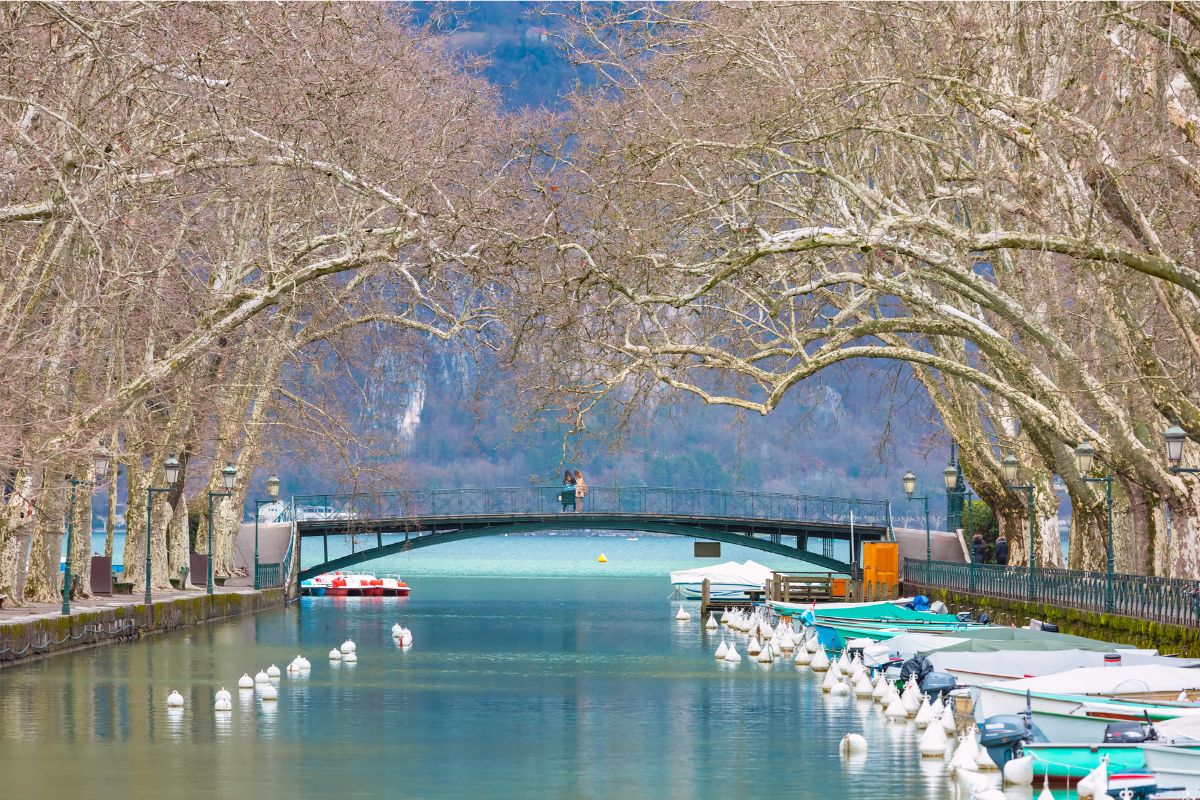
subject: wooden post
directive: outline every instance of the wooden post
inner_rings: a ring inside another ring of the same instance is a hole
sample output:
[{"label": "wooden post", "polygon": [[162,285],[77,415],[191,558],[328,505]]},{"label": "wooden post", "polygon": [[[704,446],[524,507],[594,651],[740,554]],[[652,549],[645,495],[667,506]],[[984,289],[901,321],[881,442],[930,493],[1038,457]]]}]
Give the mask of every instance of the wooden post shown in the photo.
[{"label": "wooden post", "polygon": [[702,580],[702,590],[700,622],[703,628],[706,619],[706,615],[709,613],[710,591],[710,582],[708,578]]}]

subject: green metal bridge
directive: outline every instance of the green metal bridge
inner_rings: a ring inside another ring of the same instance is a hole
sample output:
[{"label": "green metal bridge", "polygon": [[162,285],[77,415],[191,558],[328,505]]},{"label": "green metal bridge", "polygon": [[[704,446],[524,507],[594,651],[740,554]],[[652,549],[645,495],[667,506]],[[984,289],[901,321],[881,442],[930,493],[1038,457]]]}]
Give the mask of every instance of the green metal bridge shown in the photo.
[{"label": "green metal bridge", "polygon": [[[298,570],[299,581],[392,554],[439,544],[498,534],[572,530],[604,530],[663,533],[739,545],[800,560],[840,573],[847,573],[851,565],[834,557],[834,542],[847,540],[855,553],[863,542],[880,541],[892,537],[889,501],[755,492],[639,487],[589,487],[586,496],[565,504],[561,487],[520,487],[296,496],[290,510],[301,560],[305,540],[322,539],[322,562]],[[347,538],[352,552],[330,558],[329,539]],[[820,552],[809,549],[819,540]]]}]

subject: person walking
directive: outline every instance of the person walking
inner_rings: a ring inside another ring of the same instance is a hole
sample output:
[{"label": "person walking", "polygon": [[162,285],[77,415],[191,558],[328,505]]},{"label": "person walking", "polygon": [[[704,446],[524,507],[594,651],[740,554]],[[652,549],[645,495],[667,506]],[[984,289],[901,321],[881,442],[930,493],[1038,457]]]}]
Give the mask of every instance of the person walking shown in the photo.
[{"label": "person walking", "polygon": [[1005,536],[1001,535],[997,539],[995,545],[995,563],[1002,566],[1007,566],[1009,558],[1009,546]]},{"label": "person walking", "polygon": [[575,470],[574,474],[574,478],[576,502],[576,509],[577,511],[588,491],[588,487],[580,470]]},{"label": "person walking", "polygon": [[972,555],[974,563],[986,563],[987,545],[980,533],[975,533],[972,540]]}]

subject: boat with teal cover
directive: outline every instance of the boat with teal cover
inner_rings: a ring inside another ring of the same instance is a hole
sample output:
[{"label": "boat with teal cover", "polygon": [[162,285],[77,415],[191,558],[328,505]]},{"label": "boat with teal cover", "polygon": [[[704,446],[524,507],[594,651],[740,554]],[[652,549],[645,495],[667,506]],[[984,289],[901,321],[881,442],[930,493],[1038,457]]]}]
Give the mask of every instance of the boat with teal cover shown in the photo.
[{"label": "boat with teal cover", "polygon": [[912,632],[947,634],[982,627],[977,623],[965,622],[950,614],[940,614],[928,611],[919,611],[888,602],[857,604],[832,604],[806,608],[786,603],[773,603],[772,607],[781,614],[791,610],[793,616],[808,617],[818,633],[821,642],[827,649],[842,650],[849,639],[864,638],[874,641],[884,641],[899,635]]},{"label": "boat with teal cover", "polygon": [[1147,768],[1141,744],[1063,744],[1040,742],[1031,742],[1023,745],[1023,753],[1034,758],[1033,768],[1035,779],[1045,776],[1056,782],[1077,782],[1097,767],[1104,756],[1108,756],[1108,773],[1143,771]]}]

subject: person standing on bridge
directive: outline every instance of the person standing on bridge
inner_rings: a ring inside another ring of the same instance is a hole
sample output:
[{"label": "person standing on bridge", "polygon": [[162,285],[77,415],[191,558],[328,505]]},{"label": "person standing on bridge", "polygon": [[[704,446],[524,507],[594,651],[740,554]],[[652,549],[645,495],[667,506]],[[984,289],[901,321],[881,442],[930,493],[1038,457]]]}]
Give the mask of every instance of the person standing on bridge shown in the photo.
[{"label": "person standing on bridge", "polygon": [[997,539],[995,545],[995,558],[996,564],[1006,567],[1009,559],[1009,546],[1005,535],[1000,535]]},{"label": "person standing on bridge", "polygon": [[563,486],[559,496],[562,506],[562,511],[575,510],[576,504],[576,483],[575,478],[570,470],[564,471]]},{"label": "person standing on bridge", "polygon": [[576,510],[578,510],[578,506],[587,494],[588,488],[581,471],[576,469],[574,473],[574,478],[576,502]]}]

